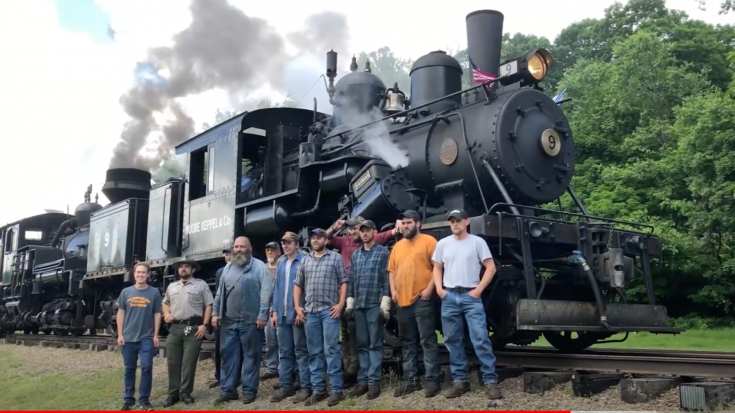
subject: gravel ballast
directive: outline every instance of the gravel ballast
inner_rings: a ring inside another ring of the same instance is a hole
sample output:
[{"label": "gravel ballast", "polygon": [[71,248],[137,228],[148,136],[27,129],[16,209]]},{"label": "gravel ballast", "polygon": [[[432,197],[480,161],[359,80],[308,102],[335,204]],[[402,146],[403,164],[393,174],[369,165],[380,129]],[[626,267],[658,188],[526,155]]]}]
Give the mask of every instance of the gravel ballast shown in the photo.
[{"label": "gravel ballast", "polygon": [[[197,378],[193,397],[197,400],[196,404],[189,406],[179,403],[169,410],[209,410],[213,408],[229,410],[525,410],[620,411],[679,411],[679,392],[677,388],[670,390],[657,399],[646,403],[628,404],[620,400],[619,386],[613,387],[600,394],[587,398],[572,395],[571,383],[567,382],[541,395],[524,393],[521,377],[507,379],[501,383],[504,399],[491,406],[474,374],[469,375],[474,379],[472,392],[455,399],[447,399],[441,394],[428,400],[419,392],[400,398],[392,396],[396,381],[394,374],[384,376],[381,396],[374,400],[366,400],[365,396],[343,400],[338,406],[328,407],[326,401],[307,407],[302,404],[295,405],[288,399],[279,403],[269,403],[269,397],[278,391],[272,388],[277,379],[263,380],[255,402],[245,406],[238,400],[215,408],[212,403],[218,394],[218,388],[209,389],[208,384],[213,378],[213,359],[200,361],[197,370]],[[44,371],[66,371],[70,374],[87,374],[102,370],[117,369],[122,367],[121,353],[109,351],[103,352],[23,346],[5,345],[1,347],[7,350],[23,364],[10,374],[37,374]],[[156,357],[154,361],[154,375],[153,394],[163,394],[167,385],[166,359]],[[163,410],[164,395],[151,400],[157,410]],[[123,378],[121,373],[119,395],[122,403]],[[443,390],[452,383],[443,383]],[[44,389],[35,389],[40,393]]]}]

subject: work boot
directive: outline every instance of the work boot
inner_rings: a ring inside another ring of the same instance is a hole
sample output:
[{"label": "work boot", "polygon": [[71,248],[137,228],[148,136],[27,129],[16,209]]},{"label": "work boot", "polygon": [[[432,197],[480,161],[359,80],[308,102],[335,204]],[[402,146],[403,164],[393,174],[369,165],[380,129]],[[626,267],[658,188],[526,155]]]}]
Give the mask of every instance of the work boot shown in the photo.
[{"label": "work boot", "polygon": [[212,380],[208,385],[208,386],[210,389],[213,388],[218,387],[220,384],[218,380]]},{"label": "work boot", "polygon": [[272,378],[276,378],[278,377],[278,373],[272,372],[266,372],[261,375],[260,380],[267,380]]},{"label": "work boot", "polygon": [[249,404],[255,401],[256,397],[256,395],[255,394],[247,393],[243,395],[243,404]]},{"label": "work boot", "polygon": [[124,402],[124,403],[121,409],[119,410],[124,411],[129,411],[133,408],[134,404],[129,402]]},{"label": "work boot", "polygon": [[369,400],[370,400],[374,399],[380,396],[381,390],[380,391],[380,386],[377,385],[373,385],[368,387],[367,396],[365,397]]},{"label": "work boot", "polygon": [[304,403],[305,406],[310,406],[315,404],[326,399],[328,397],[326,393],[320,394],[313,394],[312,392],[311,396],[306,399]]},{"label": "work boot", "polygon": [[333,392],[329,397],[327,402],[328,406],[334,406],[340,403],[344,398],[343,393],[341,392]]},{"label": "work boot", "polygon": [[225,402],[233,401],[238,399],[238,396],[222,395],[221,395],[213,402],[216,404],[227,403]]},{"label": "work boot", "polygon": [[470,382],[455,382],[451,389],[447,392],[445,396],[447,399],[459,397],[464,394],[470,392]]},{"label": "work boot", "polygon": [[492,400],[502,399],[503,397],[500,387],[496,383],[486,384],[486,393],[489,399]]},{"label": "work boot", "polygon": [[195,399],[191,396],[188,394],[182,394],[180,395],[182,402],[183,400],[184,404],[190,405],[195,403]]},{"label": "work boot", "polygon": [[280,402],[287,398],[292,396],[296,394],[296,390],[292,388],[287,390],[283,389],[280,389],[277,393],[272,396],[271,395],[270,401],[273,402]]},{"label": "work boot", "polygon": [[439,394],[441,390],[441,387],[439,383],[433,382],[427,382],[424,390],[425,394],[425,397],[430,398],[435,396]]},{"label": "work boot", "polygon": [[368,391],[368,385],[366,384],[357,384],[351,391],[349,394],[350,397],[359,397],[367,393]]},{"label": "work boot", "polygon": [[180,400],[178,396],[168,396],[163,406],[166,408],[170,407],[178,403]]},{"label": "work boot", "polygon": [[421,389],[421,386],[419,382],[414,383],[404,382],[400,382],[399,386],[395,389],[394,394],[395,397],[401,397],[417,391]]},{"label": "work boot", "polygon": [[146,411],[152,411],[155,409],[154,408],[148,400],[144,400],[139,402],[140,409]]},{"label": "work boot", "polygon": [[311,390],[305,389],[301,389],[292,399],[292,401],[295,405],[297,403],[301,403],[310,398],[312,394]]}]

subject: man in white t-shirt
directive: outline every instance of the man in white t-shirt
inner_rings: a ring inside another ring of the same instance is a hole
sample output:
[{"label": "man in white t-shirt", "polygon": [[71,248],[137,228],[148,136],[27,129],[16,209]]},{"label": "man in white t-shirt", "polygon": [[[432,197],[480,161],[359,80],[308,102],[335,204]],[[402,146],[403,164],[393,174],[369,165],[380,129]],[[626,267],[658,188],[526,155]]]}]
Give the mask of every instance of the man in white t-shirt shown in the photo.
[{"label": "man in white t-shirt", "polygon": [[[498,385],[498,377],[495,371],[495,358],[488,334],[485,310],[481,295],[491,282],[496,271],[492,255],[485,240],[466,231],[470,221],[465,210],[456,209],[449,212],[448,217],[453,235],[443,238],[438,242],[432,258],[434,262],[433,275],[437,293],[442,300],[441,313],[444,342],[450,354],[450,368],[454,385],[446,394],[446,398],[454,398],[470,391],[470,385],[467,372],[468,363],[464,347],[464,335],[462,317],[466,320],[475,353],[481,364],[482,380],[486,388],[486,393],[491,400],[502,398],[502,393]],[[484,274],[479,278],[483,266]]]}]

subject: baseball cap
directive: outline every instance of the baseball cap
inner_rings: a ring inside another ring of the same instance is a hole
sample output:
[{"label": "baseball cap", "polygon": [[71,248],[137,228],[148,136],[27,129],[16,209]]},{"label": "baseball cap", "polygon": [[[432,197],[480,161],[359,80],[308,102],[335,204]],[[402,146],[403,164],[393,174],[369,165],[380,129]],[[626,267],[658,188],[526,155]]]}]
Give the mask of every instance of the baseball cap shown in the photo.
[{"label": "baseball cap", "polygon": [[371,229],[375,229],[377,228],[375,223],[371,220],[366,220],[361,223],[360,228],[366,227]]},{"label": "baseball cap", "polygon": [[228,246],[226,249],[225,247],[222,251],[223,254],[231,253],[231,250]]},{"label": "baseball cap", "polygon": [[327,235],[326,231],[324,229],[320,228],[316,228],[310,231],[311,236],[312,235],[314,235],[322,237],[326,237]]},{"label": "baseball cap", "polygon": [[290,241],[298,241],[299,239],[296,233],[290,231],[286,231],[288,232],[285,232],[281,239],[281,240]]},{"label": "baseball cap", "polygon": [[448,213],[447,220],[451,218],[462,219],[467,219],[468,217],[467,213],[462,209],[454,209]]},{"label": "baseball cap", "polygon": [[270,248],[274,249],[278,249],[278,244],[274,241],[267,243],[265,247],[266,249]]},{"label": "baseball cap", "polygon": [[407,218],[412,219],[416,221],[420,221],[420,216],[418,212],[414,210],[407,210],[397,216],[400,219]]},{"label": "baseball cap", "polygon": [[358,215],[358,217],[348,218],[350,219],[346,220],[346,226],[348,227],[352,227],[356,226],[366,220]]}]

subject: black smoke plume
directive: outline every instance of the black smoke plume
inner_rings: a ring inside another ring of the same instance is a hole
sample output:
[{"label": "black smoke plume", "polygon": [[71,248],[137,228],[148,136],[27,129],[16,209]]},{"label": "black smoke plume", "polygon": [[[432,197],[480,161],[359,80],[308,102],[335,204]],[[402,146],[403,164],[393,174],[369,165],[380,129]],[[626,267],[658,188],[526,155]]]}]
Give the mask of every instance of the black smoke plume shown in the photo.
[{"label": "black smoke plume", "polygon": [[[230,96],[230,101],[243,102],[242,97],[268,83],[276,89],[282,90],[284,85],[284,69],[292,58],[286,53],[284,40],[265,20],[249,16],[224,0],[192,0],[190,6],[192,21],[189,27],[173,36],[173,46],[150,49],[145,63],[140,63],[136,71],[138,81],[119,101],[130,119],[124,126],[120,141],[113,151],[110,168],[134,167],[152,171],[159,167],[162,161],[169,157],[174,147],[193,136],[194,122],[174,99],[215,89],[224,89]],[[323,56],[331,47],[346,49],[348,30],[345,16],[330,12],[307,17],[307,30],[288,36],[300,50]],[[157,148],[152,155],[146,156],[140,153],[149,134],[155,131],[161,132]],[[153,114],[166,110],[174,114],[174,120],[163,126],[157,124]],[[157,74],[164,69],[169,73],[165,79]]]}]

